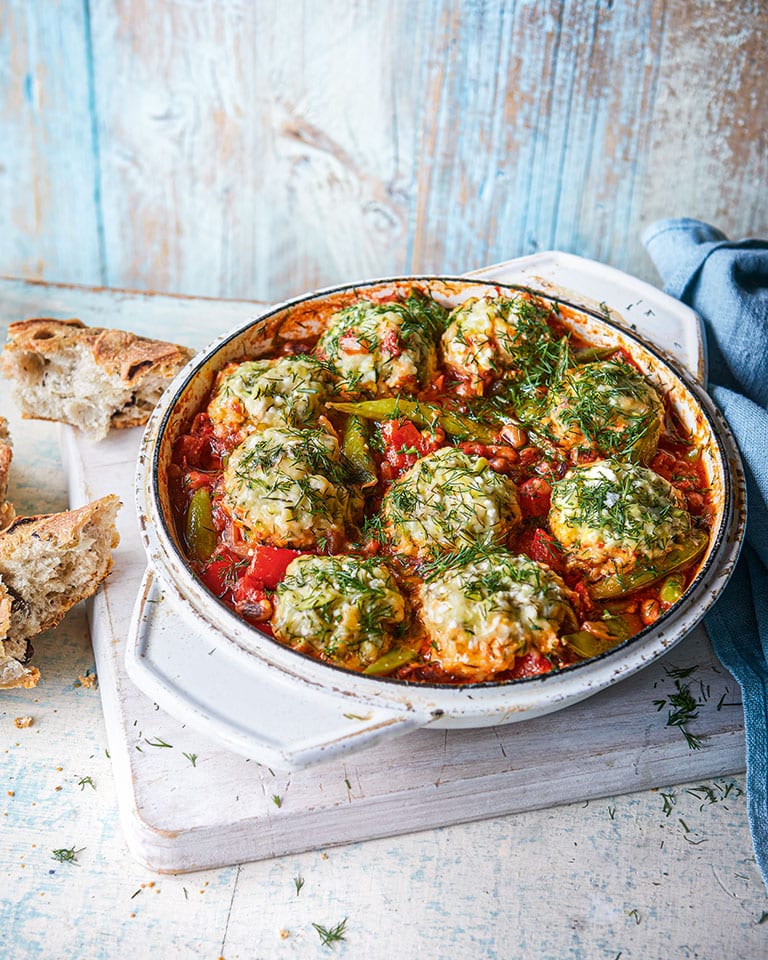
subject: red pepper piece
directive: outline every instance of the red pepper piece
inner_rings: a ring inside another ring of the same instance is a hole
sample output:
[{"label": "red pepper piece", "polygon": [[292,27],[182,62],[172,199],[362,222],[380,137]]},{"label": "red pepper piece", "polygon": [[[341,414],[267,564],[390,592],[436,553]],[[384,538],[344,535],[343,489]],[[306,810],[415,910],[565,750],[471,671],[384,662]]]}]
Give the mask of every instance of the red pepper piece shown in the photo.
[{"label": "red pepper piece", "polygon": [[256,546],[247,573],[248,578],[261,584],[262,587],[273,591],[284,577],[287,567],[293,560],[307,552],[285,548],[279,548],[268,546]]},{"label": "red pepper piece", "polygon": [[552,671],[552,664],[538,650],[534,649],[521,656],[517,657],[510,674],[513,679],[520,679],[535,676]]},{"label": "red pepper piece", "polygon": [[548,514],[550,507],[552,488],[548,481],[541,477],[532,477],[520,485],[519,490],[520,506],[524,517],[542,517]]}]

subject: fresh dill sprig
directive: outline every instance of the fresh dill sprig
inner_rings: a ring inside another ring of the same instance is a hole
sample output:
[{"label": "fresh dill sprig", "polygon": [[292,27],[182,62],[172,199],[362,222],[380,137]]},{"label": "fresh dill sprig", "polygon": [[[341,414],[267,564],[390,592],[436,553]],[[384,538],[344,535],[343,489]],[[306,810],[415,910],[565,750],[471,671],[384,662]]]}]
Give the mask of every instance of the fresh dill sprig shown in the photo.
[{"label": "fresh dill sprig", "polygon": [[61,848],[52,850],[52,859],[53,859],[61,863],[70,863],[75,865],[79,865],[77,861],[77,856],[84,848],[77,849],[73,846],[72,848]]},{"label": "fresh dill sprig", "polygon": [[347,918],[345,918],[334,926],[330,928],[314,923],[312,925],[317,932],[323,945],[331,946],[336,942],[345,940]]},{"label": "fresh dill sprig", "polygon": [[86,776],[81,778],[78,782],[78,787],[80,785],[81,791],[85,788],[86,784],[95,790],[96,788],[94,782],[90,776]]},{"label": "fresh dill sprig", "polygon": [[733,781],[726,784],[713,783],[712,785],[702,784],[687,790],[687,793],[701,801],[700,810],[709,805],[722,802],[732,796],[735,798],[741,796],[743,792]]},{"label": "fresh dill sprig", "polygon": [[685,738],[690,749],[695,750],[700,749],[702,745],[701,738],[691,733],[687,728],[687,724],[699,717],[699,705],[691,694],[689,685],[681,683],[681,679],[675,678],[676,692],[661,700],[655,700],[654,704],[659,712],[667,705],[669,710],[666,726],[677,726]]},{"label": "fresh dill sprig", "polygon": [[183,755],[191,764],[194,768],[196,766],[197,754],[189,752],[183,752],[182,756]]},{"label": "fresh dill sprig", "polygon": [[293,878],[296,891],[296,895],[299,895],[305,883],[304,877],[300,874]]},{"label": "fresh dill sprig", "polygon": [[173,749],[172,745],[159,738],[158,736],[153,739],[144,738],[144,741],[147,745],[160,748],[166,748]]}]

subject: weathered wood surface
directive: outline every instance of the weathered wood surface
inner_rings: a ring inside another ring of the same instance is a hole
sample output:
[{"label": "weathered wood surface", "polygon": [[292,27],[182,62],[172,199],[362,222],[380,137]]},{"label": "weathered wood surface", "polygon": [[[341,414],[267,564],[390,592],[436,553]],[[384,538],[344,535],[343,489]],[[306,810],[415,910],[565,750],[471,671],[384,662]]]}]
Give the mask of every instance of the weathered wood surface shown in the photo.
[{"label": "weathered wood surface", "polygon": [[0,13],[0,274],[275,301],[332,282],[411,272],[457,272],[540,249],[557,248],[596,258],[649,279],[653,270],[638,240],[642,227],[659,216],[686,215],[712,220],[733,236],[768,232],[768,159],[764,69],[768,16],[765,0],[545,0],[451,0],[285,3],[280,0],[122,0],[107,2],[4,0]]},{"label": "weathered wood surface", "polygon": [[[742,776],[715,777],[686,785],[509,816],[183,876],[157,876],[133,862],[122,838],[98,691],[74,686],[74,681],[94,664],[82,609],[74,611],[60,628],[35,641],[43,679],[36,690],[4,693],[0,702],[0,921],[3,960],[33,960],[73,956],[86,960],[223,957],[227,960],[328,957],[312,924],[329,927],[348,917],[346,940],[332,954],[341,958],[422,960],[541,958],[545,960],[646,960],[663,957],[752,960],[765,955],[768,926],[762,922],[768,903],[750,848]],[[0,341],[7,321],[34,314],[78,315],[94,325],[115,319],[140,332],[195,331],[209,306],[206,302],[0,281]],[[10,413],[15,445],[11,492],[21,511],[62,509],[66,491],[53,425],[18,420],[0,383],[0,414]],[[187,769],[179,748],[155,751],[146,758],[171,793],[182,772],[199,774],[199,793],[205,793],[208,763],[194,738],[183,746],[200,754],[197,767]],[[51,860],[53,849],[81,848],[76,866]],[[34,726],[16,730],[14,717],[32,714]],[[234,320],[245,304],[227,304]]]}]

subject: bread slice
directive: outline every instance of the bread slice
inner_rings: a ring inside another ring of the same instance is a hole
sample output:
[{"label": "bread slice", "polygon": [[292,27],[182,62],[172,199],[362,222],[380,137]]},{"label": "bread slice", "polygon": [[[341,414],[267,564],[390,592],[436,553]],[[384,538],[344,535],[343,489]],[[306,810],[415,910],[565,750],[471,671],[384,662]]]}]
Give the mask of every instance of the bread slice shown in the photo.
[{"label": "bread slice", "polygon": [[30,319],[9,324],[8,341],[0,357],[0,369],[15,383],[15,397],[24,418],[62,421],[81,428],[94,440],[104,439],[110,427],[130,427],[144,424],[171,379],[195,352],[186,347],[142,337],[123,331],[88,327],[78,320]]},{"label": "bread slice", "polygon": [[4,530],[11,522],[14,516],[13,506],[6,500],[9,469],[12,457],[12,447],[10,438],[8,433],[7,422],[4,418],[0,417],[0,531]]},{"label": "bread slice", "polygon": [[29,638],[58,624],[70,608],[93,594],[112,568],[112,550],[119,540],[114,520],[121,503],[116,496],[110,495],[75,510],[39,517],[18,518],[0,537],[0,686],[34,686],[39,675],[35,669],[25,666],[31,653]]}]

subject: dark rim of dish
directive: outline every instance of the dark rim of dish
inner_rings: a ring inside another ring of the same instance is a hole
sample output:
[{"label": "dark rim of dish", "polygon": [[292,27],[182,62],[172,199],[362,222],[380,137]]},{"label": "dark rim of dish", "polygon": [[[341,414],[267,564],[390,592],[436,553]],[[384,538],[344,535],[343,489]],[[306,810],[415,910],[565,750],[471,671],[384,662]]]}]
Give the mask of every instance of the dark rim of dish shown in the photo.
[{"label": "dark rim of dish", "polygon": [[[158,499],[159,456],[168,423],[177,404],[190,383],[199,373],[202,361],[197,361],[167,404],[159,426],[151,461],[153,494],[157,503],[163,531],[191,586],[205,591],[216,604],[216,609],[240,627],[244,627],[283,650],[288,651],[296,657],[325,667],[344,677],[352,676],[377,685],[384,683],[403,688],[462,691],[492,688],[505,688],[522,684],[543,683],[549,678],[571,673],[587,665],[593,665],[626,650],[651,633],[660,631],[673,613],[677,614],[681,603],[687,602],[711,569],[734,512],[733,480],[727,467],[728,459],[720,434],[720,429],[698,395],[707,396],[692,376],[635,331],[616,322],[610,316],[592,308],[523,284],[509,284],[490,279],[436,275],[414,275],[379,279],[356,284],[345,284],[304,295],[283,303],[236,329],[202,351],[208,359],[253,326],[309,301],[323,299],[338,293],[353,293],[388,284],[431,283],[457,284],[529,293],[544,300],[561,305],[596,320],[639,344],[673,375],[693,397],[698,409],[703,415],[716,442],[720,461],[724,466],[723,487],[724,501],[721,520],[714,534],[707,557],[681,599],[655,621],[618,645],[593,657],[579,661],[564,668],[528,677],[500,681],[448,684],[403,680],[391,677],[367,676],[296,650],[265,633],[256,626],[240,618],[194,576],[188,565],[188,560],[178,547],[175,531],[170,528]],[[231,637],[224,628],[226,637],[247,653],[248,648]],[[703,609],[697,623],[707,612]]]}]

